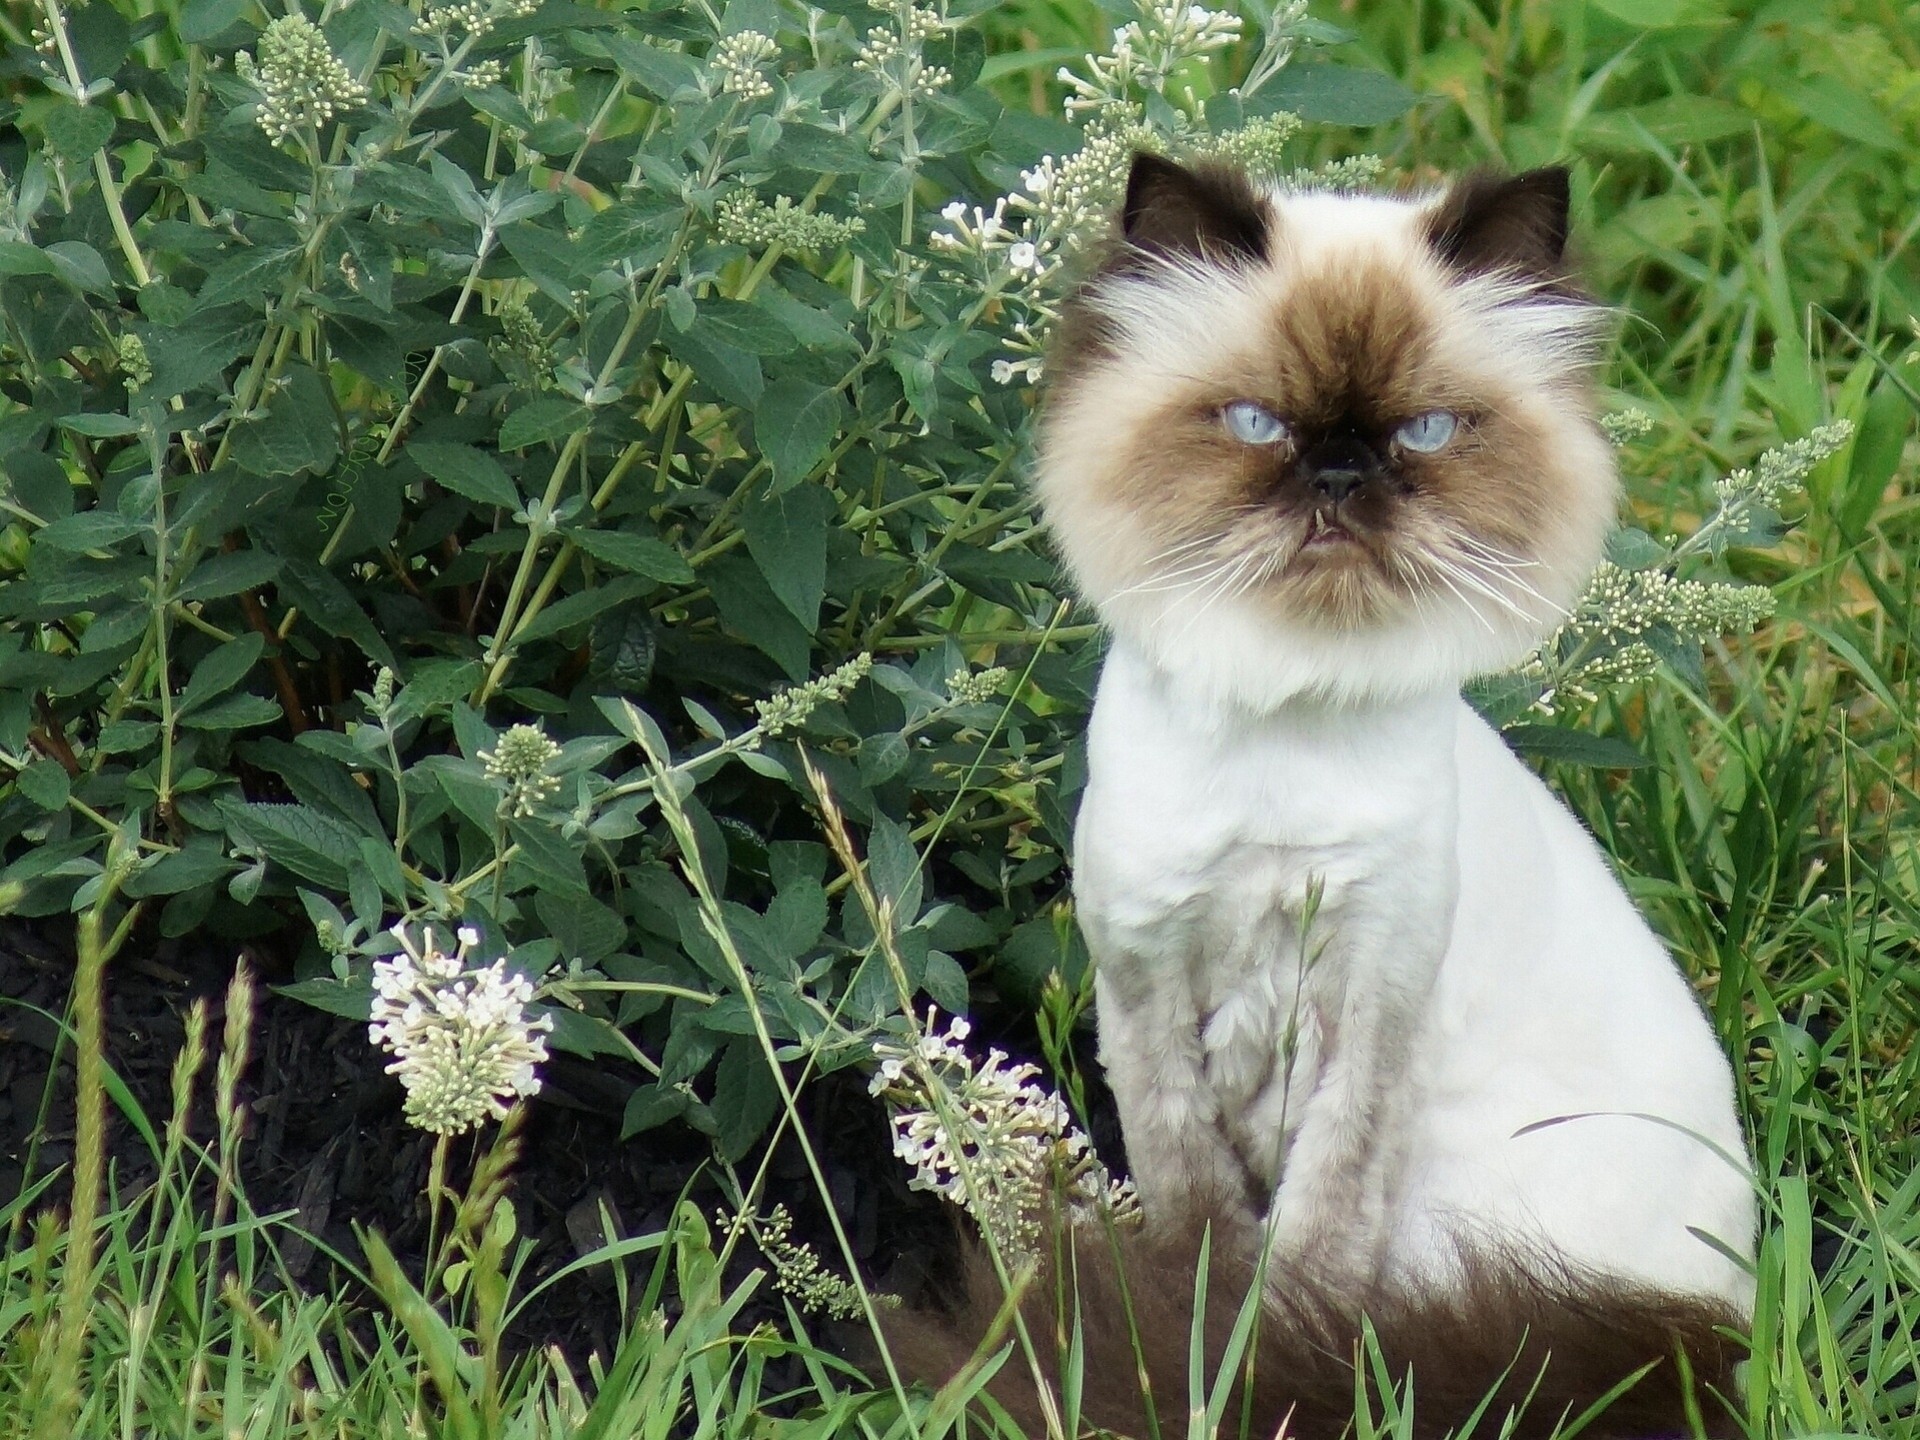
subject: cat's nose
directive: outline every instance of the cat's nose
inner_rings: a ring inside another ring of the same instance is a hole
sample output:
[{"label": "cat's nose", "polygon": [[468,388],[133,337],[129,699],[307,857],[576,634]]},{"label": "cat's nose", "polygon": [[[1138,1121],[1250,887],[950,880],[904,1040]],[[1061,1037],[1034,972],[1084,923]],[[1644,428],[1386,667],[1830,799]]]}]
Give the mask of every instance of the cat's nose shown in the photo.
[{"label": "cat's nose", "polygon": [[1309,477],[1308,484],[1312,492],[1332,505],[1337,506],[1365,485],[1369,473],[1357,468],[1337,467],[1317,470]]},{"label": "cat's nose", "polygon": [[1348,431],[1327,436],[1311,447],[1301,458],[1298,475],[1310,495],[1320,504],[1337,507],[1364,488],[1379,472],[1379,458],[1363,439]]}]

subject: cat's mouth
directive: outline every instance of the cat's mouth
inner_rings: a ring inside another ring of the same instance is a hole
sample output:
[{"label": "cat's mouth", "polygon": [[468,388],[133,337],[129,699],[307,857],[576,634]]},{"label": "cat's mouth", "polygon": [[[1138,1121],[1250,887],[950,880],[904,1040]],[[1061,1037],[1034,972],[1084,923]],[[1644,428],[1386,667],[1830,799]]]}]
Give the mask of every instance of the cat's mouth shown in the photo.
[{"label": "cat's mouth", "polygon": [[1310,516],[1306,535],[1301,546],[1302,551],[1328,551],[1360,545],[1356,535],[1336,518],[1323,511],[1315,510]]}]

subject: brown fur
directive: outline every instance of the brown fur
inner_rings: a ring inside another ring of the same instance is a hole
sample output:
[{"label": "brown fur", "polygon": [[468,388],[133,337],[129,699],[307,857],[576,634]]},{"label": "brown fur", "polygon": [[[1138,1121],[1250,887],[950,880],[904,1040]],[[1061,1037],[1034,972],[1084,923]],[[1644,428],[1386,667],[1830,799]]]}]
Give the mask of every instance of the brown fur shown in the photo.
[{"label": "brown fur", "polygon": [[[1712,1301],[1667,1295],[1518,1258],[1482,1257],[1466,1262],[1464,1281],[1444,1294],[1350,1296],[1304,1275],[1268,1276],[1257,1336],[1225,1414],[1222,1433],[1240,1434],[1243,1407],[1253,1436],[1335,1440],[1350,1429],[1359,1388],[1378,1417],[1394,1402],[1411,1409],[1413,1437],[1440,1437],[1484,1413],[1477,1433],[1497,1433],[1510,1410],[1518,1413],[1510,1435],[1545,1437],[1646,1366],[1646,1372],[1582,1434],[1596,1439],[1694,1434],[1695,1418],[1709,1437],[1740,1434],[1719,1397],[1733,1395],[1732,1368],[1743,1354],[1734,1317]],[[1150,1435],[1146,1406],[1155,1405],[1162,1437],[1186,1433],[1194,1284],[1203,1233],[1197,1224],[1182,1233],[1124,1237],[1118,1262],[1106,1236],[1087,1227],[1058,1233],[1063,1265],[1043,1267],[1026,1291],[1022,1314],[1056,1403],[1070,1329],[1077,1321],[1085,1350],[1081,1424],[1135,1437]],[[884,1323],[889,1346],[904,1374],[938,1386],[974,1362],[1004,1294],[987,1259],[975,1249],[961,1305],[955,1314],[907,1313]],[[1204,1314],[1205,1382],[1210,1389],[1258,1262],[1252,1236],[1214,1232]],[[987,1388],[1031,1437],[1046,1434],[1045,1410],[1018,1343]],[[1381,1378],[1363,1342],[1363,1315],[1398,1400],[1383,1399]],[[1135,1337],[1148,1385],[1140,1386]]]},{"label": "brown fur", "polygon": [[1457,180],[1429,220],[1429,237],[1443,261],[1465,272],[1508,271],[1539,282],[1561,293],[1577,293],[1565,259],[1570,177],[1565,167],[1549,167],[1509,178],[1480,171]]},{"label": "brown fur", "polygon": [[[1364,551],[1280,571],[1270,597],[1288,612],[1316,614],[1337,624],[1359,624],[1406,605],[1429,581],[1402,550],[1444,525],[1524,557],[1548,517],[1567,508],[1532,398],[1451,368],[1435,341],[1436,318],[1397,267],[1365,255],[1294,276],[1267,309],[1265,321],[1224,340],[1214,371],[1160,396],[1141,428],[1153,443],[1112,479],[1109,500],[1138,512],[1148,532],[1170,538],[1200,534],[1233,515],[1217,550],[1223,560],[1248,550],[1292,550],[1304,534],[1312,504],[1290,481],[1298,447],[1283,445],[1264,452],[1238,444],[1221,428],[1219,412],[1232,399],[1254,399],[1283,415],[1303,437],[1350,425],[1384,449],[1396,426],[1429,410],[1456,410],[1465,420],[1461,433],[1442,455],[1398,455],[1399,487],[1363,491],[1344,515]],[[1082,347],[1104,346],[1097,323],[1082,315],[1070,326]],[[1073,385],[1071,371],[1054,382],[1057,396]],[[1070,365],[1092,358],[1084,349]]]}]

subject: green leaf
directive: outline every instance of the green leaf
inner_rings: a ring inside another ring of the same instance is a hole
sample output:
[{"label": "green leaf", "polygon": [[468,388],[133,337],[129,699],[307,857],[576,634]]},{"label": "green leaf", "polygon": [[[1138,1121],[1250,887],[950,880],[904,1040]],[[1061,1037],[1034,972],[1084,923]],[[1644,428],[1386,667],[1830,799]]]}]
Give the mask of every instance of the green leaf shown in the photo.
[{"label": "green leaf", "polygon": [[671,347],[676,357],[691,367],[696,376],[723,399],[745,409],[751,409],[758,401],[766,385],[758,357],[720,338],[711,325],[702,325],[702,317],[696,317],[693,327],[672,340]]},{"label": "green leaf", "polygon": [[284,386],[273,396],[266,418],[244,424],[234,435],[231,454],[239,466],[257,475],[295,474],[307,470],[325,470],[339,454],[339,437],[330,391],[319,375],[302,364],[287,369]]},{"label": "green leaf", "polygon": [[1564,763],[1606,769],[1639,769],[1651,765],[1651,760],[1634,746],[1618,738],[1544,724],[1522,724],[1509,727],[1500,733],[1508,744],[1523,754]]},{"label": "green leaf", "polygon": [[704,568],[716,605],[727,625],[777,662],[792,682],[803,682],[809,674],[812,636],[774,592],[753,560],[730,553],[716,558]]},{"label": "green leaf", "polygon": [[183,395],[220,378],[225,367],[241,354],[256,337],[256,323],[250,318],[236,321],[231,310],[212,316],[200,317],[184,326],[150,325],[138,327],[153,370],[153,377],[145,392],[164,398]]},{"label": "green leaf", "polygon": [[198,563],[175,596],[178,600],[195,601],[219,598],[253,589],[270,582],[279,572],[281,563],[278,557],[259,549],[214,554]]},{"label": "green leaf", "polygon": [[778,490],[803,481],[826,453],[848,419],[848,405],[837,390],[788,375],[768,385],[754,411],[754,441],[771,466]]},{"label": "green leaf", "polygon": [[238,869],[218,842],[210,837],[191,838],[181,850],[164,856],[130,878],[123,889],[132,898],[176,894],[217,883]]},{"label": "green leaf", "polygon": [[181,39],[190,44],[201,44],[213,39],[237,23],[250,9],[250,0],[188,0],[180,12],[179,32]]},{"label": "green leaf", "polygon": [[301,878],[335,891],[345,891],[351,869],[358,863],[359,834],[344,823],[301,804],[246,803],[223,797],[217,805],[230,824],[253,842],[272,860]]},{"label": "green leaf", "polygon": [[55,267],[42,249],[25,241],[11,240],[0,240],[0,276],[55,274]]},{"label": "green leaf", "polygon": [[1803,82],[1779,75],[1770,78],[1771,90],[1811,120],[1845,138],[1884,151],[1905,152],[1906,141],[1872,99],[1833,76],[1819,75]]},{"label": "green leaf", "polygon": [[757,356],[782,356],[791,354],[795,337],[769,311],[753,304],[722,298],[714,298],[700,301],[694,328],[710,338]]},{"label": "green leaf", "polygon": [[78,434],[94,438],[112,438],[128,436],[138,433],[138,426],[130,417],[117,414],[75,414],[62,417],[59,423],[63,428]]},{"label": "green leaf", "polygon": [[730,1164],[741,1159],[777,1113],[781,1099],[764,1053],[755,1039],[741,1037],[727,1044],[715,1073],[714,1093],[709,1105],[719,1125],[716,1147],[723,1160]]},{"label": "green leaf", "polygon": [[81,241],[65,240],[52,243],[47,248],[47,254],[55,273],[75,288],[85,292],[110,296],[113,292],[113,284],[105,263],[93,246]]},{"label": "green leaf", "polygon": [[109,142],[115,127],[114,115],[102,107],[63,101],[45,113],[43,123],[48,140],[62,159],[71,165],[88,161]]},{"label": "green leaf", "polygon": [[488,453],[465,445],[425,442],[408,444],[406,452],[430,476],[446,488],[471,500],[513,511],[520,507],[522,500],[516,486],[496,459]]},{"label": "green leaf", "polygon": [[65,470],[52,457],[41,451],[16,450],[0,457],[0,469],[15,501],[43,520],[53,521],[74,513],[75,490]]},{"label": "green leaf", "polygon": [[367,1021],[371,1013],[373,993],[371,976],[356,976],[344,982],[324,976],[272,987],[274,993],[303,1003],[327,1013],[358,1021]]},{"label": "green leaf", "polygon": [[576,593],[547,606],[512,639],[516,646],[524,645],[582,623],[611,608],[632,602],[654,589],[654,582],[647,578],[627,576]]},{"label": "green leaf", "polygon": [[175,716],[183,716],[229,690],[248,674],[264,650],[264,638],[257,633],[249,632],[216,648],[199,662],[175,703]]},{"label": "green leaf", "polygon": [[775,595],[811,636],[816,628],[825,588],[829,532],[838,515],[832,495],[820,487],[805,486],[785,492],[771,499],[756,498],[744,506],[741,521],[751,555]]},{"label": "green leaf", "polygon": [[1592,0],[1595,7],[1631,25],[1646,29],[1666,28],[1689,24],[1716,23],[1726,19],[1724,4],[1717,0]]},{"label": "green leaf", "polygon": [[256,306],[264,295],[277,294],[284,289],[287,276],[305,252],[299,244],[290,242],[285,244],[255,245],[210,269],[197,298],[202,309],[211,309],[244,300]]},{"label": "green leaf", "polygon": [[146,526],[114,512],[94,510],[69,515],[47,525],[35,535],[36,543],[50,550],[78,553],[94,549],[107,549],[137,533],[144,531]]},{"label": "green leaf", "polygon": [[282,709],[275,701],[259,696],[244,693],[229,696],[214,702],[181,719],[180,723],[188,729],[228,731],[274,723],[282,718]]},{"label": "green leaf", "polygon": [[562,439],[591,425],[592,411],[579,403],[556,396],[542,396],[516,410],[506,418],[499,432],[500,449],[514,450],[552,440]]},{"label": "green leaf", "polygon": [[370,660],[390,668],[397,668],[395,658],[383,637],[362,612],[353,595],[338,578],[312,561],[287,556],[283,561],[283,571],[277,583],[281,598],[306,614],[324,633],[351,639]]},{"label": "green leaf", "polygon": [[44,811],[51,812],[64,809],[71,793],[71,781],[64,767],[52,759],[42,758],[34,761],[14,777],[14,785],[18,792]]},{"label": "green leaf", "polygon": [[692,568],[679,552],[655,537],[624,531],[601,530],[581,527],[564,529],[562,533],[583,552],[604,563],[626,572],[646,576],[664,583],[691,584],[695,578]]}]

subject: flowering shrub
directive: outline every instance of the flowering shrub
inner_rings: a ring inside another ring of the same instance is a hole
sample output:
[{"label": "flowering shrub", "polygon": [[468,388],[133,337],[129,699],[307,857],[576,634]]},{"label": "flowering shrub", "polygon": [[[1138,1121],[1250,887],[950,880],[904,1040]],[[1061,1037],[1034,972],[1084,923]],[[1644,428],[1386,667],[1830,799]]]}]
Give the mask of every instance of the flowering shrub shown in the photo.
[{"label": "flowering shrub", "polygon": [[[684,1119],[738,1157],[780,1109],[778,1060],[853,1065],[916,1004],[963,1012],[976,982],[1023,1002],[1084,962],[1061,915],[1095,631],[1063,601],[1021,478],[1022,449],[1046,332],[1076,256],[1104,224],[1134,146],[1226,157],[1299,185],[1354,183],[1381,170],[1302,124],[1390,121],[1413,101],[1393,80],[1326,60],[1340,34],[1293,3],[1219,11],[1156,0],[1130,8],[1104,48],[1062,68],[1052,114],[982,78],[995,7],[983,0],[607,7],[550,0],[253,5],[199,0],[135,21],[109,1],[39,0],[30,28],[3,16],[13,125],[0,148],[0,906],[51,917],[112,900],[110,943],[188,933],[279,942],[290,994],[364,1019],[409,1086],[410,1115],[443,1134],[500,1111],[548,1047],[627,1062],[626,1131]],[[1623,677],[1738,615],[1658,579],[1713,552],[1635,551],[1508,697],[1510,715]],[[865,836],[861,905],[829,870],[809,764]],[[1772,507],[1795,475],[1793,458],[1735,485],[1728,506]],[[1025,1097],[1030,1076],[990,1065],[967,1082]]]},{"label": "flowering shrub", "polygon": [[895,1155],[913,1171],[912,1187],[937,1192],[967,1210],[1004,1255],[1019,1258],[1033,1253],[1048,1206],[1058,1204],[1072,1220],[1138,1221],[1141,1211],[1133,1182],[1113,1179],[1059,1096],[1038,1083],[1039,1066],[1010,1063],[1006,1053],[992,1048],[984,1061],[976,1061],[964,1046],[971,1029],[965,1018],[953,1017],[943,1032],[936,1029],[937,1015],[928,1014],[924,1032],[910,1045],[878,1040],[873,1048],[880,1061],[869,1088],[889,1103]]},{"label": "flowering shrub", "polygon": [[548,1059],[544,1035],[553,1028],[549,1018],[528,1019],[525,1011],[535,992],[526,977],[508,974],[503,959],[477,970],[468,968],[469,953],[480,943],[477,931],[462,927],[454,954],[442,953],[431,933],[416,942],[400,924],[392,931],[402,950],[396,958],[374,962],[369,1041],[398,1057],[388,1068],[407,1088],[407,1119],[420,1128],[443,1136],[461,1133],[489,1118],[505,1118],[508,1098],[535,1095],[541,1086],[534,1068]]}]

